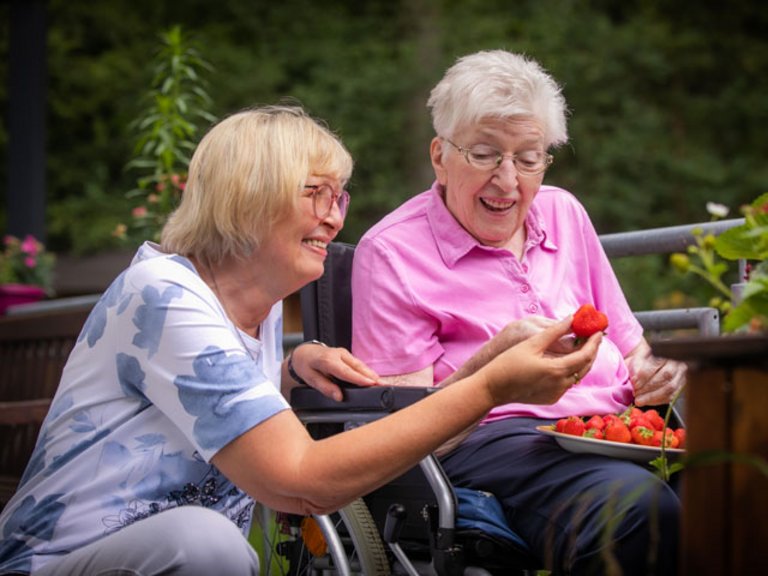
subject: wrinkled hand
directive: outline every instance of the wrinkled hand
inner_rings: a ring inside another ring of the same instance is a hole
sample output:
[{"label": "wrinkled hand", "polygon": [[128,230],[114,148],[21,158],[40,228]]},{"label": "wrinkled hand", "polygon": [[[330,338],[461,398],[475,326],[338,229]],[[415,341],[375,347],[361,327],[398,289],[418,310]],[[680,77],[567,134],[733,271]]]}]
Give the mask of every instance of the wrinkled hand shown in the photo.
[{"label": "wrinkled hand", "polygon": [[569,353],[552,354],[551,350],[559,340],[570,333],[571,316],[561,321],[554,322],[548,327],[505,351],[488,364],[481,371],[486,375],[493,399],[496,405],[512,402],[519,402],[533,404],[551,404],[557,401],[568,389],[579,381],[591,368],[597,354],[598,348],[603,336],[601,332],[594,334],[577,350],[571,345]]},{"label": "wrinkled hand", "polygon": [[306,343],[295,348],[292,353],[294,371],[310,386],[316,389],[324,395],[338,401],[343,400],[343,395],[339,386],[331,380],[331,376],[361,386],[372,386],[379,383],[379,376],[363,362],[351,354],[348,350],[341,348],[326,347],[318,344]]},{"label": "wrinkled hand", "polygon": [[[497,340],[499,351],[505,350],[533,336],[558,323],[557,320],[535,315],[531,315],[509,323],[492,339]],[[575,339],[570,333],[566,333],[552,342],[548,349],[549,353],[563,355],[573,351]]]},{"label": "wrinkled hand", "polygon": [[625,357],[635,395],[634,403],[638,406],[651,406],[664,404],[670,402],[675,393],[685,384],[687,367],[684,363],[656,357],[652,355],[650,347],[644,339],[640,344]]}]

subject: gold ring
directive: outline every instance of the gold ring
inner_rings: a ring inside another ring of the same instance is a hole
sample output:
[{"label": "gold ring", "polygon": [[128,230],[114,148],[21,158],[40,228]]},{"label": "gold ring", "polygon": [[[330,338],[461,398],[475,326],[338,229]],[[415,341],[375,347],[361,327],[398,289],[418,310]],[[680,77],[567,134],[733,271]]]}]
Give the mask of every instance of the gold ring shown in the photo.
[{"label": "gold ring", "polygon": [[578,383],[580,381],[580,377],[578,372],[574,372],[572,375],[575,381],[575,383]]}]

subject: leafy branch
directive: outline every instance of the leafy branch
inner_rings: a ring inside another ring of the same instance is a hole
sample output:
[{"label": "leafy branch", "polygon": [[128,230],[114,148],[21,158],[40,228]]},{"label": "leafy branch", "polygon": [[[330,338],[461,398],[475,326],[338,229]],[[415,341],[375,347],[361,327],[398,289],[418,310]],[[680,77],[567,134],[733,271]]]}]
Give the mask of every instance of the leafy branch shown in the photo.
[{"label": "leafy branch", "polygon": [[121,237],[136,236],[157,240],[168,215],[174,210],[185,187],[189,161],[197,142],[201,124],[209,125],[217,120],[209,111],[213,103],[205,88],[204,74],[214,69],[201,55],[195,44],[183,32],[180,26],[175,26],[160,35],[162,46],[154,60],[152,85],[145,98],[149,103],[129,127],[138,134],[133,157],[125,168],[139,171],[137,187],[127,193],[127,197],[137,199],[129,225],[120,225],[114,234]]}]

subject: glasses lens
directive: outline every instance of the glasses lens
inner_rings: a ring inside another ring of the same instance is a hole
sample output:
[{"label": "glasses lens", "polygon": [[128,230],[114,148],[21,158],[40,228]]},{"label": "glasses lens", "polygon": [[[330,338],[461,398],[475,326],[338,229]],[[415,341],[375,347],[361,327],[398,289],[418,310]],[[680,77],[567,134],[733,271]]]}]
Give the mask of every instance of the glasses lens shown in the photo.
[{"label": "glasses lens", "polygon": [[475,146],[466,151],[466,158],[471,165],[477,168],[484,169],[494,168],[500,164],[501,154],[496,150],[490,147],[484,146]]},{"label": "glasses lens", "polygon": [[337,202],[342,218],[346,217],[347,211],[349,206],[350,198],[350,194],[344,189],[339,196]]},{"label": "glasses lens", "polygon": [[326,185],[320,185],[315,190],[313,197],[315,215],[319,218],[323,218],[327,217],[331,209],[332,195],[331,189]]},{"label": "glasses lens", "polygon": [[345,217],[350,198],[348,192],[344,190],[335,196],[332,188],[327,185],[320,185],[315,190],[313,197],[315,216],[322,219],[328,217],[332,210],[334,200],[337,204],[342,218]]},{"label": "glasses lens", "polygon": [[547,166],[547,155],[543,153],[535,151],[530,151],[528,152],[524,152],[516,156],[514,160],[516,168],[520,173],[531,175],[538,174],[545,170]]}]

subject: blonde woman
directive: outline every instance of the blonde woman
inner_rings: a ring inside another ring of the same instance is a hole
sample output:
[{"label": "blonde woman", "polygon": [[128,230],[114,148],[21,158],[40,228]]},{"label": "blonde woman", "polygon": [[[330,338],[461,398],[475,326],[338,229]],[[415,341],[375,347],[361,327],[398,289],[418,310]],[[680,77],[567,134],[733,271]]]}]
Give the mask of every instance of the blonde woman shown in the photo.
[{"label": "blonde woman", "polygon": [[295,107],[268,107],[240,112],[219,123],[203,138],[192,159],[184,198],[164,229],[161,245],[143,244],[130,267],[115,280],[90,315],[69,360],[22,484],[0,518],[0,572],[40,575],[121,574],[258,574],[258,559],[245,539],[255,499],[274,509],[300,513],[333,511],[402,473],[497,404],[513,401],[535,381],[538,389],[527,401],[554,402],[573,384],[572,374],[588,371],[600,336],[569,356],[551,358],[546,348],[569,330],[569,320],[515,348],[470,378],[381,421],[320,441],[312,440],[283,397],[296,382],[288,372],[333,398],[341,395],[330,375],[364,386],[376,384],[379,376],[345,350],[310,344],[299,346],[288,361],[282,358],[282,299],[322,274],[327,245],[341,229],[349,199],[345,186],[353,169],[349,153],[328,129]]}]

